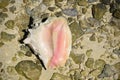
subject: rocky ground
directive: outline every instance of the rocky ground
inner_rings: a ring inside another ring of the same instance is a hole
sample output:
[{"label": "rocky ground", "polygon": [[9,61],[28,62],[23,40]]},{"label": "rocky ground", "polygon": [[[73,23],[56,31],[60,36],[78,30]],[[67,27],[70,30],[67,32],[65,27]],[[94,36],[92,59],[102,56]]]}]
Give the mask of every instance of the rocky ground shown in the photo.
[{"label": "rocky ground", "polygon": [[[0,0],[0,80],[120,80],[120,0]],[[72,33],[72,50],[70,54],[70,56],[66,63],[64,67],[59,67],[58,69],[52,70],[45,70],[42,66],[38,59],[35,56],[28,46],[26,46],[20,41],[24,38],[25,34],[25,30],[27,30],[29,25],[31,21],[31,16],[36,22],[42,20],[43,21],[49,17],[53,16],[57,16],[57,17],[61,16],[65,17],[68,21],[68,23]]]}]

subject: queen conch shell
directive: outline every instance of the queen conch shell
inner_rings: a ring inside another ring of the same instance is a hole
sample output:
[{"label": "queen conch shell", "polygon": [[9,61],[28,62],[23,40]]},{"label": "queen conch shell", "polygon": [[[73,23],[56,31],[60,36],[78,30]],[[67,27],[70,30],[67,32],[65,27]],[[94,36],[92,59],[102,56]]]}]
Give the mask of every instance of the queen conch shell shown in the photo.
[{"label": "queen conch shell", "polygon": [[44,23],[39,23],[41,24],[37,27],[32,29],[27,30],[29,31],[29,35],[28,36],[24,41],[25,44],[29,44],[33,49],[35,52],[35,54],[38,54],[40,58],[43,62],[46,68],[55,68],[60,66],[64,66],[66,62],[66,61],[69,57],[69,56],[71,49],[71,45],[72,41],[71,32],[67,23],[66,19],[62,17],[51,17],[47,19]]}]

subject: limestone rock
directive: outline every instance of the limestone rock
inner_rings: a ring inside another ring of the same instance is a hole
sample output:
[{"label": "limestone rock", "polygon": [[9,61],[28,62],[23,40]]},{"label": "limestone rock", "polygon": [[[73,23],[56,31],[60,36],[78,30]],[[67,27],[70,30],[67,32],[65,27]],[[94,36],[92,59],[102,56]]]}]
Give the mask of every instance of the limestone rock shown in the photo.
[{"label": "limestone rock", "polygon": [[39,80],[39,78],[41,74],[42,67],[39,65],[38,65],[32,61],[30,60],[24,60],[20,62],[15,66],[15,68],[18,74],[22,75],[23,76],[28,79],[33,80]]}]

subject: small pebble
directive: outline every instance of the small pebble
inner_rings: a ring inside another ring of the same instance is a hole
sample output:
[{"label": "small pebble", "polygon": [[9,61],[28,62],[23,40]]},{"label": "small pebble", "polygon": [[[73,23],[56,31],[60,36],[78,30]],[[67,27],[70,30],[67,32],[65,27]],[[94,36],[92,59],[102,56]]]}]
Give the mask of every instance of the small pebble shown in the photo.
[{"label": "small pebble", "polygon": [[76,64],[82,64],[80,63],[84,62],[85,58],[85,55],[83,54],[77,54],[71,53],[70,56]]},{"label": "small pebble", "polygon": [[29,47],[25,45],[21,45],[20,48],[21,50],[25,51],[29,51]]},{"label": "small pebble", "polygon": [[88,0],[89,3],[92,3],[98,1],[96,0]]},{"label": "small pebble", "polygon": [[77,70],[75,71],[73,77],[74,75],[74,80],[80,80],[81,79],[81,75],[79,70]]},{"label": "small pebble", "polygon": [[53,74],[50,80],[71,80],[71,78],[62,74],[58,73],[53,73]]},{"label": "small pebble", "polygon": [[116,71],[120,73],[120,62],[118,62],[113,65],[115,67]]},{"label": "small pebble", "polygon": [[25,77],[26,79],[31,80],[39,80],[40,74],[41,76],[42,67],[39,65],[38,65],[31,60],[25,60],[21,61],[18,63],[17,64],[15,67],[15,69],[19,75],[21,75]]},{"label": "small pebble", "polygon": [[0,42],[0,47],[1,47],[5,44],[3,42]]},{"label": "small pebble", "polygon": [[24,55],[25,54],[21,51],[18,51],[17,53],[19,57],[23,57]]},{"label": "small pebble", "polygon": [[16,72],[14,66],[8,66],[7,69],[7,73],[11,75],[15,75]]},{"label": "small pebble", "polygon": [[74,43],[75,40],[84,34],[84,33],[81,27],[77,21],[75,21],[70,24],[70,28],[72,35],[72,42]]},{"label": "small pebble", "polygon": [[100,2],[106,5],[109,5],[111,1],[112,0],[100,0]]},{"label": "small pebble", "polygon": [[2,67],[3,63],[1,61],[0,64],[0,69]]},{"label": "small pebble", "polygon": [[113,17],[114,17],[118,19],[120,19],[120,9],[116,9],[113,13]]},{"label": "small pebble", "polygon": [[85,67],[92,68],[93,68],[94,63],[94,59],[92,58],[88,58],[85,64],[87,66]]},{"label": "small pebble", "polygon": [[77,4],[80,6],[86,6],[87,4],[87,0],[76,0]]},{"label": "small pebble", "polygon": [[120,56],[120,48],[117,49],[116,47],[113,51],[113,53],[119,56]]},{"label": "small pebble", "polygon": [[87,57],[91,57],[90,56],[93,50],[91,49],[87,50],[86,53]]},{"label": "small pebble", "polygon": [[7,7],[9,4],[9,0],[0,0],[0,9]]},{"label": "small pebble", "polygon": [[65,15],[70,16],[72,16],[73,17],[78,15],[78,11],[74,8],[72,9],[63,9],[62,11]]},{"label": "small pebble", "polygon": [[27,51],[25,55],[29,57],[33,56],[32,55],[32,52],[31,51]]},{"label": "small pebble", "polygon": [[82,8],[82,12],[84,15],[87,11],[87,8]]},{"label": "small pebble", "polygon": [[15,0],[10,0],[10,3],[13,4],[15,3]]},{"label": "small pebble", "polygon": [[9,8],[10,12],[14,13],[16,11],[16,7],[14,6],[12,6]]},{"label": "small pebble", "polygon": [[15,38],[15,35],[14,34],[10,34],[5,32],[1,32],[1,39],[4,41],[10,41]]},{"label": "small pebble", "polygon": [[14,27],[14,23],[15,25],[14,20],[8,20],[5,24],[5,26],[9,29],[13,29]]},{"label": "small pebble", "polygon": [[92,6],[92,14],[95,19],[100,20],[103,16],[107,10],[106,6],[103,4],[99,3],[97,4]]},{"label": "small pebble", "polygon": [[115,37],[119,37],[120,33],[120,31],[115,31],[114,34]]},{"label": "small pebble", "polygon": [[91,41],[96,41],[96,39],[95,34],[92,34],[89,39]]},{"label": "small pebble", "polygon": [[8,17],[7,13],[0,12],[0,23],[2,23],[5,19],[6,18]]},{"label": "small pebble", "polygon": [[120,0],[115,0],[116,2],[116,3],[120,4]]},{"label": "small pebble", "polygon": [[95,62],[94,67],[96,68],[100,68],[101,70],[104,66],[106,62],[105,61],[101,59],[97,59]]},{"label": "small pebble", "polygon": [[64,1],[62,0],[55,0],[56,3]]},{"label": "small pebble", "polygon": [[15,61],[13,62],[17,61],[17,57],[12,57],[12,61]]},{"label": "small pebble", "polygon": [[48,10],[53,11],[57,8],[54,7],[48,7]]},{"label": "small pebble", "polygon": [[115,72],[113,70],[111,65],[107,64],[106,63],[102,72],[98,77],[101,78],[108,77],[112,76]]},{"label": "small pebble", "polygon": [[62,16],[62,13],[61,12],[57,12],[56,11],[55,16],[58,17]]}]

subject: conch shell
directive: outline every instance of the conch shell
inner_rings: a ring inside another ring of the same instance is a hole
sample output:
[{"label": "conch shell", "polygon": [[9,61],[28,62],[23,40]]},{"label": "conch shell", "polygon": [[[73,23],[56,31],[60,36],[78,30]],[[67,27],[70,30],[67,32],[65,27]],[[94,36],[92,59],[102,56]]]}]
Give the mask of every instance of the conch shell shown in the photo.
[{"label": "conch shell", "polygon": [[40,58],[43,62],[46,68],[55,68],[60,66],[64,66],[65,63],[69,56],[71,49],[72,39],[71,32],[67,23],[66,19],[62,17],[51,17],[47,19],[44,23],[39,23],[41,24],[37,27],[32,29],[27,30],[29,31],[29,35],[28,36],[24,41],[25,44],[29,44],[33,49],[35,52],[35,54],[38,54]]}]

